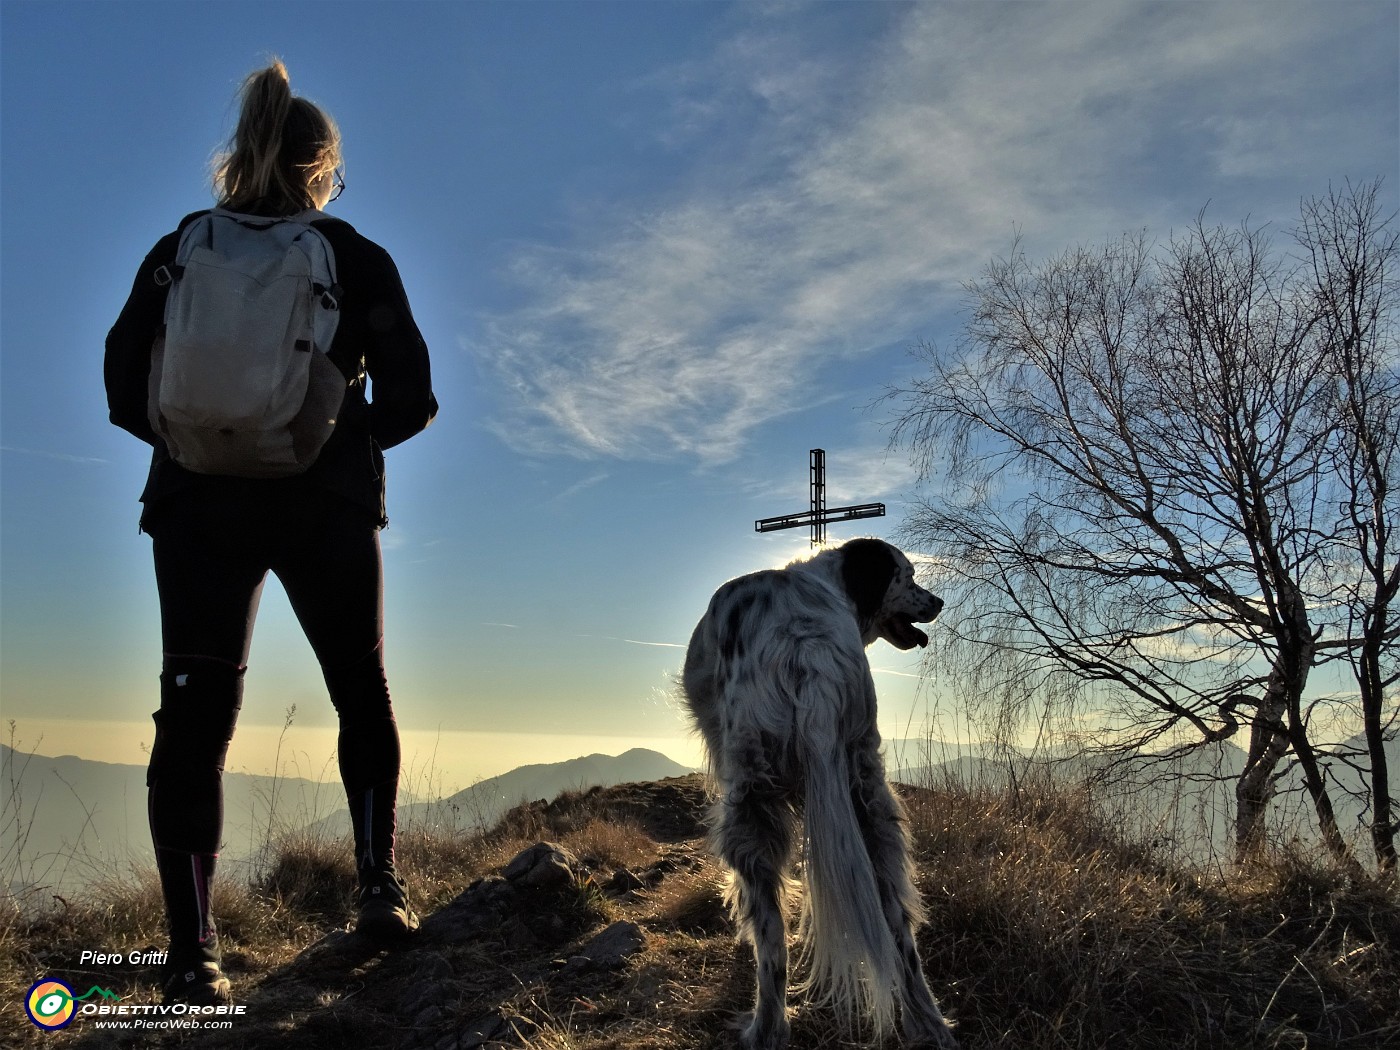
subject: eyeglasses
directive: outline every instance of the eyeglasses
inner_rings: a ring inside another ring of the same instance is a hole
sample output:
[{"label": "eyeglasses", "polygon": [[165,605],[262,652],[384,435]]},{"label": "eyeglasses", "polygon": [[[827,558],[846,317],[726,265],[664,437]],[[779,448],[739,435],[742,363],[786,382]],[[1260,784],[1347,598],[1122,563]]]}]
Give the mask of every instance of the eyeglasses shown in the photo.
[{"label": "eyeglasses", "polygon": [[328,199],[327,203],[333,202],[339,198],[346,188],[346,184],[342,173],[338,167],[333,172],[333,191],[331,195]]}]

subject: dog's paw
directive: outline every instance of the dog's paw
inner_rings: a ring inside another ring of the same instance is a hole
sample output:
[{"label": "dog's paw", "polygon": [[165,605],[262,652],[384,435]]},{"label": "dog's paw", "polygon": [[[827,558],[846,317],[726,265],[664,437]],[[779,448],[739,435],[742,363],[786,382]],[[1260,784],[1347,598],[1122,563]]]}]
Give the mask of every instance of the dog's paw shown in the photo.
[{"label": "dog's paw", "polygon": [[785,1013],[774,1017],[760,1017],[755,1011],[738,1016],[730,1026],[738,1030],[738,1042],[742,1050],[786,1050],[790,1037],[790,1026]]},{"label": "dog's paw", "polygon": [[961,1050],[961,1045],[952,1032],[954,1024],[944,1018],[935,1011],[931,1016],[925,1016],[906,1014],[903,1025],[904,1038],[902,1044],[908,1050]]},{"label": "dog's paw", "polygon": [[942,1032],[935,1032],[904,1039],[903,1046],[909,1050],[961,1050],[961,1044],[946,1027]]}]

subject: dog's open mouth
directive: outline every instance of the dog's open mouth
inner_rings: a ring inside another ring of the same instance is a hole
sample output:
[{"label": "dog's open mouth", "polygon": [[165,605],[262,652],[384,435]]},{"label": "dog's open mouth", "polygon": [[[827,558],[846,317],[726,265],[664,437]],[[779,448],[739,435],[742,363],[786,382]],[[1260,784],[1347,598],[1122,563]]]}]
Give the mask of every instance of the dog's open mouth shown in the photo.
[{"label": "dog's open mouth", "polygon": [[894,619],[888,619],[881,622],[880,633],[883,638],[896,647],[903,650],[927,646],[929,639],[927,634],[912,623]]}]

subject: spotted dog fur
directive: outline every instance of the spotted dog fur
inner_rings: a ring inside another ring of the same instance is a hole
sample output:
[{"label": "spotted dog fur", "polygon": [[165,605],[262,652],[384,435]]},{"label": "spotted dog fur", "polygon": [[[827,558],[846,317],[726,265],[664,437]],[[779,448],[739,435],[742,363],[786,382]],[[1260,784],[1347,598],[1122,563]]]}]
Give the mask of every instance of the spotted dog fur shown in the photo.
[{"label": "spotted dog fur", "polygon": [[911,624],[935,619],[943,602],[915,582],[911,562],[896,548],[879,540],[857,539],[780,570],[757,572],[728,582],[718,590],[690,639],[682,679],[683,692],[705,744],[719,795],[711,814],[711,848],[732,870],[727,899],[741,938],[753,944],[757,966],[756,1008],[742,1020],[741,1044],[748,1050],[783,1050],[791,1035],[786,1005],[789,960],[784,911],[797,819],[802,814],[806,888],[798,927],[799,961],[807,974],[794,990],[833,1007],[850,1027],[863,1015],[880,1039],[893,1029],[897,1015],[909,1044],[951,1050],[958,1046],[923,977],[913,931],[924,919],[923,907],[912,881],[904,811],[886,782],[876,726],[876,694],[864,648],[881,637],[903,650],[928,643],[927,635]]}]

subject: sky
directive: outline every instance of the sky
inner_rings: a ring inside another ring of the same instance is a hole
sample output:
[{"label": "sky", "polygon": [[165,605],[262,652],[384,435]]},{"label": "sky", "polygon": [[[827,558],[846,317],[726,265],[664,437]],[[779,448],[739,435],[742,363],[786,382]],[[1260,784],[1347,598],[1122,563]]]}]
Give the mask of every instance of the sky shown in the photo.
[{"label": "sky", "polygon": [[[330,208],[394,256],[431,353],[441,415],[427,432],[388,453],[386,656],[411,787],[447,792],[523,763],[650,746],[688,764],[700,757],[672,688],[690,632],[720,582],[807,554],[804,530],[756,535],[754,520],[806,509],[808,449],[827,449],[828,504],[886,502],[887,517],[831,527],[831,539],[897,535],[907,501],[925,494],[905,451],[889,448],[892,407],[880,397],[920,369],[914,346],[953,344],[964,319],[964,284],[1017,239],[1031,259],[1143,229],[1163,240],[1195,219],[1290,228],[1301,200],[1345,181],[1382,178],[1388,208],[1400,189],[1400,4],[1388,2],[607,2],[70,3],[1,1],[0,17],[0,715],[20,748],[144,765],[160,669],[159,622],[148,540],[136,530],[148,448],[106,422],[102,345],[144,253],[186,213],[210,204],[209,160],[231,132],[240,80],[274,53],[287,61],[293,88],[333,113],[345,138],[347,192]],[[276,584],[264,596],[230,768],[260,774],[292,760],[303,775],[330,776],[334,716],[310,652]],[[871,647],[885,736],[951,738],[966,728],[911,654]]]}]

